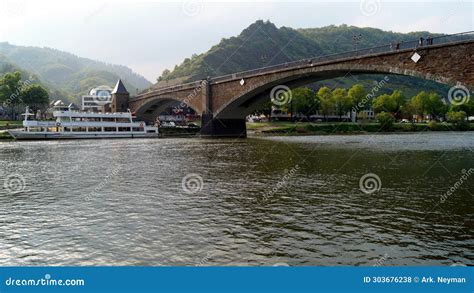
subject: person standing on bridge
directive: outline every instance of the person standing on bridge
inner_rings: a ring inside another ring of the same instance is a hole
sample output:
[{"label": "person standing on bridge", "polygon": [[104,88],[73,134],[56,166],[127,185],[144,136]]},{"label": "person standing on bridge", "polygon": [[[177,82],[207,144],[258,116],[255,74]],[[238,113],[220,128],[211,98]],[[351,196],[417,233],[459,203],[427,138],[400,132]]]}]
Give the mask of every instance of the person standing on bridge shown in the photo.
[{"label": "person standing on bridge", "polygon": [[399,40],[396,44],[396,49],[397,51],[400,50],[400,46],[401,44]]},{"label": "person standing on bridge", "polygon": [[427,38],[427,45],[433,45],[433,39],[430,34]]},{"label": "person standing on bridge", "polygon": [[420,37],[419,42],[419,46],[422,47],[423,46],[424,38],[422,37]]}]

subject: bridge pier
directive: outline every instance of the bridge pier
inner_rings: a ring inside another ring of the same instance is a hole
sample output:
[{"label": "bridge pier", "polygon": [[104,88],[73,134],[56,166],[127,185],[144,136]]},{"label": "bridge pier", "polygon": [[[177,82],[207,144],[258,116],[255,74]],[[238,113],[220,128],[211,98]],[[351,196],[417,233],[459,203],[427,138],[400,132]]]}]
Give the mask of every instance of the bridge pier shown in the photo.
[{"label": "bridge pier", "polygon": [[245,119],[226,119],[214,118],[212,112],[207,114],[202,114],[201,119],[202,124],[200,133],[202,137],[239,137],[246,138],[246,126]]}]

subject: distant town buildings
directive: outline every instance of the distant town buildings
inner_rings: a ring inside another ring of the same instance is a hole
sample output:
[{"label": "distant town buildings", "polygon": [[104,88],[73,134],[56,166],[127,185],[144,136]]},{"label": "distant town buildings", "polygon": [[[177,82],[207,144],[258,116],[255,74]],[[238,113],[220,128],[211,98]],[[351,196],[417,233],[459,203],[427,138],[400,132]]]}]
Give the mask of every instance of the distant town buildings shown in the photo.
[{"label": "distant town buildings", "polygon": [[83,111],[87,111],[102,112],[105,107],[110,106],[112,99],[112,88],[106,85],[102,85],[97,87],[90,90],[89,95],[82,96],[82,107],[81,107]]}]

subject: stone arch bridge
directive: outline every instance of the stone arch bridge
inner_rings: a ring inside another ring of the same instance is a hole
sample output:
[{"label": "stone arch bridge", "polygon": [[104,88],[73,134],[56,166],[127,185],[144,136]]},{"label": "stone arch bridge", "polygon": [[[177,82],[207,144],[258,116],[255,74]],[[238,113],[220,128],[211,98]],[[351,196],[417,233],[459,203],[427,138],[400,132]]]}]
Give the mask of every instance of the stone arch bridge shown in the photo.
[{"label": "stone arch bridge", "polygon": [[[201,136],[230,136],[237,137],[246,135],[245,117],[270,98],[270,93],[273,88],[279,85],[284,85],[290,88],[321,80],[351,75],[364,74],[392,74],[414,76],[450,85],[463,85],[470,92],[474,90],[474,35],[470,33],[460,40],[443,42],[436,40],[431,44],[419,46],[418,42],[383,46],[303,60],[229,75],[170,87],[153,89],[129,99],[128,104],[129,108],[136,113],[138,118],[150,121],[166,108],[178,101],[194,109],[202,118]],[[415,62],[412,58],[418,56],[419,60]]]}]

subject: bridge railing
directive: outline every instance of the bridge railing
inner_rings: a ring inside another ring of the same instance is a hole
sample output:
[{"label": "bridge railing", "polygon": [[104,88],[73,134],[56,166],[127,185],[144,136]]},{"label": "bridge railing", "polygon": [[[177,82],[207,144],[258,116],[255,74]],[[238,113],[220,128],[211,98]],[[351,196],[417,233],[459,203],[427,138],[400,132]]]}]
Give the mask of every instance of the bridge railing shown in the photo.
[{"label": "bridge railing", "polygon": [[[211,82],[220,82],[230,80],[243,78],[250,75],[260,74],[277,70],[288,68],[288,69],[292,68],[305,67],[327,62],[341,60],[375,54],[394,52],[412,49],[415,50],[421,47],[424,48],[444,44],[474,39],[474,31],[469,31],[455,34],[432,37],[430,43],[428,43],[428,38],[423,35],[423,44],[420,43],[420,39],[415,39],[403,41],[397,41],[383,45],[326,55],[313,57],[295,61],[259,68],[211,78]],[[190,86],[199,86],[201,82],[200,80],[178,85],[165,87],[146,91],[141,93],[140,95],[144,95],[151,92],[156,93],[174,90],[178,90]]]},{"label": "bridge railing", "polygon": [[404,41],[394,42],[378,46],[332,54],[307,58],[300,60],[254,69],[212,78],[212,82],[220,82],[233,79],[242,78],[246,76],[268,72],[287,68],[304,67],[313,64],[323,63],[331,61],[343,60],[349,58],[361,57],[367,55],[394,52],[410,49],[416,50],[418,48],[423,47],[423,48],[437,45],[444,44],[466,40],[470,40],[474,39],[474,31],[470,31],[456,34],[439,36],[430,38],[432,40],[428,45],[428,39],[424,35],[423,44],[420,43],[420,39],[416,39]]},{"label": "bridge railing", "polygon": [[175,91],[189,87],[196,87],[200,86],[202,81],[200,80],[196,80],[198,81],[194,81],[177,85],[172,86],[168,86],[154,89],[148,89],[141,92],[140,92],[136,98],[149,94],[149,93],[158,94],[162,92]]}]

